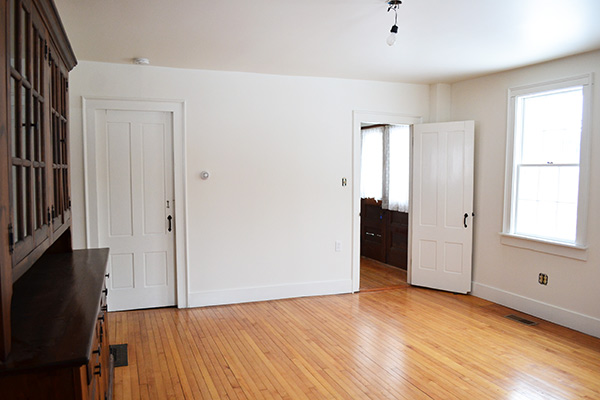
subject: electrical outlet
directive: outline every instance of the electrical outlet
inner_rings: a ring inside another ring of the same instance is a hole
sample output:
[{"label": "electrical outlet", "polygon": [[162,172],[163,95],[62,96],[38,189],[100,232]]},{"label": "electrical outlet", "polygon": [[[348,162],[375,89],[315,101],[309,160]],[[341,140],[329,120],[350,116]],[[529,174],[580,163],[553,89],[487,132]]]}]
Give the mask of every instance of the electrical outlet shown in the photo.
[{"label": "electrical outlet", "polygon": [[538,280],[539,284],[543,285],[547,285],[548,283],[548,275],[544,273],[540,273],[538,276]]}]

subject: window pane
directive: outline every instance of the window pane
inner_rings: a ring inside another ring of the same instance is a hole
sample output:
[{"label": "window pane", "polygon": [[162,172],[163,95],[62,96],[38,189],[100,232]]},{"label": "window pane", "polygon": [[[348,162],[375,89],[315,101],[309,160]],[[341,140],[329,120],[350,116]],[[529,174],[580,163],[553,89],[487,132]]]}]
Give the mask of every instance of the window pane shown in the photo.
[{"label": "window pane", "polygon": [[32,233],[29,231],[30,223],[30,219],[28,203],[27,199],[30,199],[31,194],[29,189],[30,179],[30,168],[21,168],[21,177],[22,181],[21,186],[22,193],[20,199],[23,212],[22,228],[23,230],[23,238],[28,236]]},{"label": "window pane", "polygon": [[12,166],[12,200],[13,214],[12,216],[13,230],[15,238],[14,240],[16,243],[19,239],[20,225],[19,211],[20,201],[19,203],[18,169],[20,167]]},{"label": "window pane", "polygon": [[9,9],[10,29],[10,45],[9,43],[10,49],[10,66],[15,67],[16,52],[17,30],[16,25],[15,4],[15,0],[10,0],[9,3],[10,11]]},{"label": "window pane", "polygon": [[30,95],[30,90],[21,87],[21,126],[21,134],[22,132],[21,141],[21,158],[30,159],[30,146],[29,123],[28,106],[27,101]]},{"label": "window pane", "polygon": [[519,169],[516,205],[516,222],[515,233],[529,236],[542,237],[571,242],[575,242],[576,234],[577,208],[579,179],[579,167],[561,167],[549,165],[550,166],[520,166]]},{"label": "window pane", "polygon": [[11,104],[11,117],[10,128],[11,136],[10,134],[11,146],[11,153],[12,157],[19,157],[17,146],[18,132],[20,132],[20,128],[18,127],[17,114],[18,101],[17,92],[17,83],[14,78],[10,78],[11,86],[10,88],[11,92],[10,100]]},{"label": "window pane", "polygon": [[580,167],[560,167],[559,180],[560,180],[559,189],[559,196],[558,201],[562,203],[566,203],[577,204],[578,200],[579,181],[579,177]]},{"label": "window pane", "polygon": [[31,168],[31,172],[33,175],[33,181],[31,185],[32,193],[30,198],[33,204],[32,211],[32,216],[33,232],[40,226],[39,221],[39,208],[37,180],[37,168]]},{"label": "window pane", "polygon": [[528,236],[540,236],[541,229],[538,223],[538,205],[537,201],[522,200],[517,203],[518,217],[516,221],[516,233]]},{"label": "window pane", "polygon": [[522,108],[522,151],[521,162],[531,164],[544,164],[548,163],[579,164],[580,142],[582,122],[583,92],[581,88],[576,88],[558,92],[551,92],[522,98],[520,103]]},{"label": "window pane", "polygon": [[538,198],[538,191],[539,177],[540,167],[531,167],[519,166],[518,183],[518,198],[521,200],[531,200],[536,201]]},{"label": "window pane", "polygon": [[410,176],[409,172],[410,162],[409,164],[410,152],[410,128],[407,124],[406,126],[389,126],[389,206],[391,210],[407,212],[409,203],[409,180]]},{"label": "window pane", "polygon": [[383,153],[383,128],[362,129],[362,143],[361,166],[361,198],[373,198],[380,201],[382,197],[382,177]]},{"label": "window pane", "polygon": [[20,34],[21,32],[21,44],[20,55],[21,61],[20,70],[21,74],[25,77],[28,75],[27,70],[27,52],[29,35],[28,22],[28,15],[26,9],[21,9]]},{"label": "window pane", "polygon": [[540,167],[539,170],[538,199],[543,201],[556,203],[558,199],[559,189],[559,185],[560,183],[558,178],[559,174],[558,168],[552,167]]}]

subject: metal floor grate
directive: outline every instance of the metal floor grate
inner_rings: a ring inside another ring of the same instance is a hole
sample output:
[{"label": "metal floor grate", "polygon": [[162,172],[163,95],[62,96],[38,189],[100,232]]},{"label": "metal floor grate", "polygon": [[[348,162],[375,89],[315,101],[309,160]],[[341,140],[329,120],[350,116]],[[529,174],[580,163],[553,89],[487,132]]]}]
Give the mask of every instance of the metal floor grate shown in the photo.
[{"label": "metal floor grate", "polygon": [[513,314],[511,314],[504,317],[507,318],[528,326],[533,326],[538,324],[537,322],[531,321]]},{"label": "metal floor grate", "polygon": [[118,344],[116,345],[110,345],[110,352],[114,358],[114,367],[128,366],[128,361],[127,344]]}]

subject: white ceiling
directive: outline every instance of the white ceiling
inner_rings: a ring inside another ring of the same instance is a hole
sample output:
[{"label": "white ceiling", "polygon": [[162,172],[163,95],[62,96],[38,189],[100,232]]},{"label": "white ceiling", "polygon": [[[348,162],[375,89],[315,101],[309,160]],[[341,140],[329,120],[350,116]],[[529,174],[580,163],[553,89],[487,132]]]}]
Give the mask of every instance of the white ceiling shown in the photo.
[{"label": "white ceiling", "polygon": [[148,57],[152,65],[172,67],[291,75],[331,77],[419,83],[452,82],[497,71],[528,65],[600,48],[600,0],[404,0],[398,12],[399,38],[392,48],[384,42],[393,23],[393,12],[387,13],[386,0],[59,0],[55,1],[78,59],[116,63],[130,63],[133,57]]}]

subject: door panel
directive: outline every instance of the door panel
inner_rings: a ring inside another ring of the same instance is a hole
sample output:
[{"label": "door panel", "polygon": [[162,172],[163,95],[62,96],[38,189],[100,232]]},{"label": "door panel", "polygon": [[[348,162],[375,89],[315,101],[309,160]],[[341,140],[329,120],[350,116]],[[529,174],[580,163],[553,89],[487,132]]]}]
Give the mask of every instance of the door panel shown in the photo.
[{"label": "door panel", "polygon": [[112,272],[110,277],[111,281],[111,288],[116,289],[134,289],[134,272],[133,253],[123,254],[111,254],[110,257],[111,270]]},{"label": "door panel", "polygon": [[133,208],[131,192],[130,188],[131,184],[131,165],[132,165],[130,144],[131,138],[130,125],[122,123],[107,123],[108,167],[108,187],[109,203],[108,208],[110,237],[131,237],[133,234]]},{"label": "door panel", "polygon": [[165,185],[165,171],[167,168],[165,157],[164,144],[166,139],[164,127],[159,124],[147,124],[143,126],[142,140],[143,174],[142,184],[143,186],[143,207],[144,235],[161,234],[167,234],[165,222],[168,219],[166,213],[167,209],[164,202],[166,190]]},{"label": "door panel", "polygon": [[[105,179],[99,179],[99,239],[102,245],[110,246],[111,254],[109,261],[111,294],[108,298],[110,311],[175,305],[174,239],[173,230],[169,230],[168,216],[173,217],[173,173],[171,117],[169,113],[159,112],[119,111],[108,110],[100,120],[98,143],[99,161],[105,160]],[[104,220],[107,226],[103,227]]]},{"label": "door panel", "polygon": [[472,240],[474,121],[458,122],[414,125],[413,197],[412,204],[413,219],[412,230],[412,242],[411,284],[415,285],[462,293],[471,291],[471,262]]},{"label": "door panel", "polygon": [[439,171],[438,164],[439,153],[438,148],[438,134],[424,133],[421,137],[422,146],[414,151],[420,150],[419,158],[415,157],[415,162],[421,160],[420,164],[416,164],[417,168],[420,172],[421,180],[419,190],[421,202],[418,213],[421,226],[429,226],[433,227],[437,226],[438,192],[438,175]]}]

